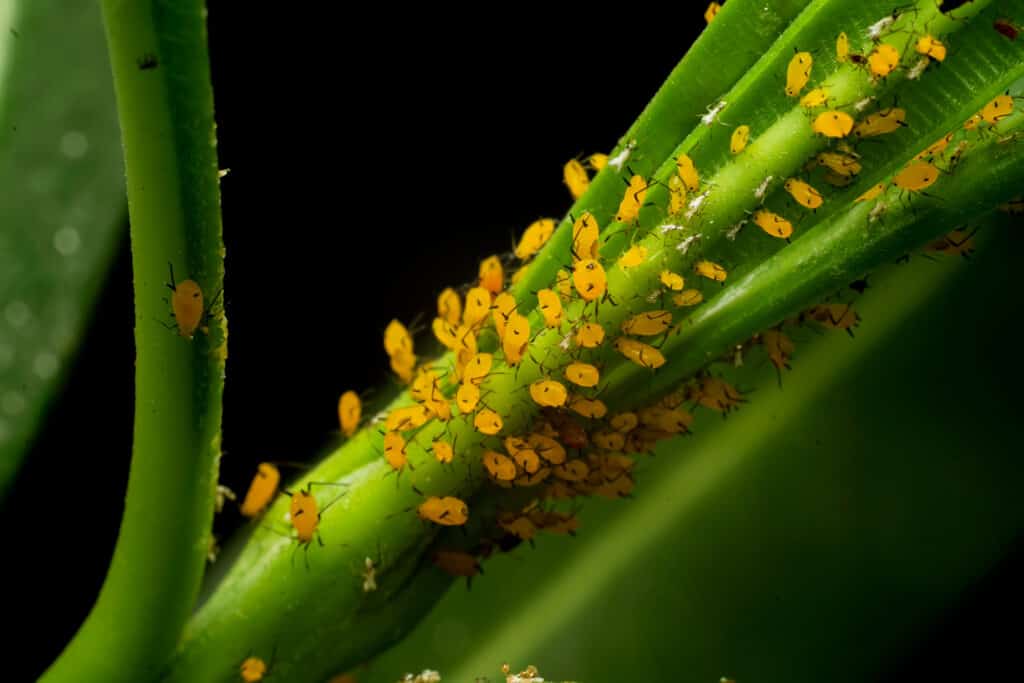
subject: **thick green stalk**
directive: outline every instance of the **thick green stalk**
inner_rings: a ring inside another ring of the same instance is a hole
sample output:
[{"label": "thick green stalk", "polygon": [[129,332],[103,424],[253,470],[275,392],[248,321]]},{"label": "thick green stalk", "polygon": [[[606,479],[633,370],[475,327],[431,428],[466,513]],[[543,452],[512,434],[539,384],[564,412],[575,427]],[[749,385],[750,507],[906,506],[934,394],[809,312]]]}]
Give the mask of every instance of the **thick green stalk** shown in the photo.
[{"label": "thick green stalk", "polygon": [[216,481],[227,321],[219,311],[191,340],[168,328],[168,262],[172,263],[179,287],[186,278],[199,282],[209,306],[221,290],[223,274],[221,228],[212,100],[202,0],[105,0],[103,8],[121,122],[127,177],[136,306],[136,407],[133,456],[123,520],[111,565],[95,607],[70,645],[45,674],[43,681],[150,681],[173,650],[195,599],[207,553]]}]

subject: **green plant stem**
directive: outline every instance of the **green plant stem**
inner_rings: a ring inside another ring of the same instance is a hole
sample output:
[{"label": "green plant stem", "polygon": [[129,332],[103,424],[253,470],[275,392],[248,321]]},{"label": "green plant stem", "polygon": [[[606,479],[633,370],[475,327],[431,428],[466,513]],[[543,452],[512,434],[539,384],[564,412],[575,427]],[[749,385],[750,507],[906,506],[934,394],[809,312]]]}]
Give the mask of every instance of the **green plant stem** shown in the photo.
[{"label": "green plant stem", "polygon": [[197,594],[209,543],[217,465],[227,321],[219,314],[212,317],[207,334],[199,330],[191,341],[166,328],[168,263],[174,264],[178,284],[189,277],[199,283],[209,304],[223,285],[222,245],[212,100],[202,0],[105,0],[103,7],[121,122],[127,176],[136,306],[136,407],[133,456],[123,519],[111,566],[95,606],[71,644],[45,674],[43,681],[151,681],[174,648]]}]

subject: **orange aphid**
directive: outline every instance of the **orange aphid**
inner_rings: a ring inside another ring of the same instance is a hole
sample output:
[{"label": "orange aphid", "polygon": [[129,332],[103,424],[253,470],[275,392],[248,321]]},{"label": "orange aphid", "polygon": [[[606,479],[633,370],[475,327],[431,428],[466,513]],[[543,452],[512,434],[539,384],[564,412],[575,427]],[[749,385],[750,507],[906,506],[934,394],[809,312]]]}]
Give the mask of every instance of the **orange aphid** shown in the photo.
[{"label": "orange aphid", "polygon": [[898,50],[890,44],[880,43],[867,58],[870,71],[876,77],[883,78],[889,75],[899,64],[900,56]]},{"label": "orange aphid", "polygon": [[240,666],[240,673],[242,680],[248,683],[257,683],[263,680],[268,670],[268,666],[261,658],[252,656],[245,659]]},{"label": "orange aphid", "polygon": [[509,316],[502,340],[502,346],[506,363],[510,365],[517,365],[522,359],[528,346],[530,335],[529,321],[526,317],[513,311]]},{"label": "orange aphid", "polygon": [[664,333],[670,326],[672,322],[672,312],[661,310],[652,310],[635,315],[622,322],[621,329],[624,334],[639,336],[655,336]]},{"label": "orange aphid", "polygon": [[492,312],[495,328],[498,334],[499,340],[504,337],[505,328],[509,317],[516,308],[517,304],[515,298],[507,292],[503,292],[495,298],[492,308]]},{"label": "orange aphid", "polygon": [[701,406],[718,412],[727,413],[744,401],[741,394],[730,384],[721,378],[713,377],[703,377],[698,380],[698,386],[691,396]]},{"label": "orange aphid", "polygon": [[572,253],[574,262],[581,260],[597,258],[599,243],[599,226],[597,221],[590,212],[584,212],[574,221],[572,235]]},{"label": "orange aphid", "polygon": [[553,473],[556,477],[565,481],[576,482],[584,480],[589,473],[589,467],[583,460],[570,460],[553,468]]},{"label": "orange aphid", "polygon": [[539,219],[531,224],[524,233],[514,251],[516,257],[522,260],[528,259],[535,255],[547,242],[553,234],[556,223],[555,219]]},{"label": "orange aphid", "polygon": [[788,336],[778,330],[768,330],[760,334],[760,340],[765,349],[770,361],[777,370],[789,369],[789,359],[795,348],[793,343]]},{"label": "orange aphid", "polygon": [[860,320],[859,316],[850,304],[822,304],[809,308],[803,315],[829,329],[845,329],[852,337],[852,328],[856,327]]},{"label": "orange aphid", "polygon": [[499,433],[503,426],[503,421],[500,415],[488,408],[486,408],[477,413],[474,419],[474,427],[483,434],[488,435],[495,435]]},{"label": "orange aphid", "polygon": [[359,396],[353,391],[346,391],[340,396],[338,407],[338,411],[339,419],[342,431],[347,437],[352,437],[358,427],[361,417],[361,402]]},{"label": "orange aphid", "polygon": [[865,192],[854,200],[856,202],[860,202],[869,201],[879,196],[884,190],[886,186],[886,183],[878,183],[870,188]]},{"label": "orange aphid", "polygon": [[816,133],[831,138],[842,138],[848,135],[852,130],[854,125],[854,121],[852,117],[844,112],[834,110],[821,113],[816,118],[812,124],[812,130]]},{"label": "orange aphid", "polygon": [[622,254],[618,260],[618,264],[621,268],[626,269],[635,267],[641,265],[646,259],[648,252],[647,248],[641,245],[635,245]]},{"label": "orange aphid", "polygon": [[703,260],[697,262],[694,267],[695,272],[704,277],[713,281],[720,282],[724,282],[728,274],[726,270],[720,265],[710,261]]},{"label": "orange aphid", "polygon": [[642,207],[648,185],[646,181],[640,175],[633,175],[629,181],[624,197],[621,201],[615,217],[616,222],[632,222],[638,219],[640,209]]},{"label": "orange aphid", "polygon": [[605,336],[604,328],[599,323],[587,323],[583,324],[577,332],[575,339],[578,345],[585,348],[596,348],[602,344]]},{"label": "orange aphid", "polygon": [[697,305],[703,301],[703,295],[698,289],[688,289],[680,293],[673,295],[672,300],[675,305],[679,307],[684,307]]},{"label": "orange aphid", "polygon": [[538,302],[538,307],[545,321],[545,325],[550,328],[555,328],[559,327],[562,321],[563,309],[559,296],[553,291],[549,289],[543,289],[537,292]]},{"label": "orange aphid", "polygon": [[929,187],[939,178],[939,169],[929,162],[918,160],[910,163],[893,178],[893,184],[901,189],[909,191],[919,191]]},{"label": "orange aphid", "polygon": [[787,76],[785,90],[786,95],[792,97],[796,97],[805,86],[809,80],[811,71],[813,64],[813,56],[808,52],[798,52],[791,59],[787,68]]},{"label": "orange aphid", "polygon": [[606,273],[600,263],[592,259],[586,259],[578,262],[573,270],[573,283],[577,291],[585,301],[592,301],[599,298],[605,294],[607,285]]},{"label": "orange aphid", "polygon": [[884,109],[869,115],[855,125],[852,132],[857,137],[861,138],[870,137],[891,133],[906,125],[906,110],[897,107]]},{"label": "orange aphid", "polygon": [[193,338],[203,319],[204,311],[204,297],[200,287],[196,281],[188,279],[176,284],[174,280],[173,269],[171,269],[171,282],[167,284],[172,293],[170,303],[180,336],[189,339]]},{"label": "orange aphid", "polygon": [[600,378],[600,373],[597,367],[588,363],[578,362],[573,362],[567,366],[564,372],[565,377],[574,384],[584,387],[591,387],[596,386]]},{"label": "orange aphid", "polygon": [[[407,431],[421,426],[431,419],[433,415],[431,409],[424,405],[417,404],[394,409],[388,414],[385,424],[386,428],[390,431]],[[385,449],[387,446],[387,441],[385,438]]]},{"label": "orange aphid", "polygon": [[445,526],[459,526],[465,524],[468,519],[469,510],[465,502],[458,498],[449,496],[443,497],[431,496],[418,506],[417,513],[421,519]]},{"label": "orange aphid", "polygon": [[584,417],[592,419],[602,419],[607,413],[607,406],[601,401],[597,399],[590,399],[577,395],[570,398],[568,406],[570,410]]},{"label": "orange aphid", "polygon": [[504,273],[500,259],[496,256],[491,256],[481,262],[479,270],[479,282],[481,287],[494,294],[498,294],[502,291],[504,284]]},{"label": "orange aphid", "polygon": [[567,454],[565,448],[557,441],[553,438],[544,434],[532,433],[527,436],[527,442],[532,449],[542,458],[553,465],[557,465],[565,462]]},{"label": "orange aphid", "polygon": [[437,305],[439,317],[451,325],[458,326],[462,313],[462,305],[461,300],[457,292],[451,288],[446,288],[438,297]]},{"label": "orange aphid", "polygon": [[486,353],[476,353],[466,365],[462,374],[462,381],[465,385],[471,383],[476,385],[480,385],[489,373],[493,363],[493,358],[492,354]]},{"label": "orange aphid", "polygon": [[317,530],[319,521],[319,512],[317,503],[315,498],[309,490],[301,489],[291,494],[289,513],[289,520],[296,533],[297,539],[300,544],[308,546]]},{"label": "orange aphid", "polygon": [[390,431],[384,434],[384,458],[395,471],[401,471],[408,463],[406,447],[406,441],[398,431]]},{"label": "orange aphid", "polygon": [[568,397],[568,393],[564,385],[559,382],[552,380],[539,380],[532,383],[529,388],[530,395],[537,404],[546,407],[559,407],[564,405]]},{"label": "orange aphid", "polygon": [[605,432],[598,432],[592,435],[592,439],[595,445],[599,448],[611,451],[619,451],[625,446],[625,439],[624,435],[618,432]]},{"label": "orange aphid", "polygon": [[573,199],[578,199],[585,193],[589,186],[589,178],[583,165],[577,159],[570,159],[565,165],[563,169],[563,180],[572,195]]},{"label": "orange aphid", "polygon": [[653,406],[642,409],[638,414],[639,420],[645,426],[670,434],[676,434],[688,431],[693,419],[691,415],[681,408],[669,408],[661,406]]},{"label": "orange aphid", "polygon": [[821,206],[823,202],[823,197],[814,187],[802,180],[795,178],[788,178],[784,184],[784,189],[800,204],[806,208],[814,210]]},{"label": "orange aphid", "polygon": [[396,319],[391,321],[385,330],[384,337],[384,345],[386,353],[392,357],[401,353],[407,353],[411,354],[413,350],[413,343],[412,338],[405,326]]},{"label": "orange aphid", "polygon": [[673,291],[681,291],[685,284],[684,278],[677,273],[667,270],[663,270],[660,275],[659,279],[663,286]]},{"label": "orange aphid", "polygon": [[449,575],[457,577],[466,577],[468,586],[472,577],[484,573],[477,559],[474,555],[462,551],[438,550],[433,554],[433,564]]},{"label": "orange aphid", "polygon": [[665,359],[659,350],[651,346],[635,340],[624,337],[620,337],[615,340],[614,345],[617,350],[628,359],[636,364],[646,368],[656,369],[665,364]]},{"label": "orange aphid", "polygon": [[1004,94],[998,96],[985,105],[979,113],[982,119],[989,124],[994,125],[1013,112],[1014,104],[1012,97],[1008,94]]},{"label": "orange aphid", "polygon": [[479,402],[481,396],[481,392],[478,386],[472,383],[463,383],[458,389],[456,395],[456,404],[459,408],[462,414],[469,414],[475,409]]},{"label": "orange aphid", "polygon": [[446,442],[438,440],[432,442],[431,448],[438,462],[444,464],[451,463],[454,458],[454,453],[453,446]]},{"label": "orange aphid", "polygon": [[683,181],[687,189],[692,192],[698,191],[700,186],[698,172],[692,159],[683,152],[676,159],[678,175]]},{"label": "orange aphid", "polygon": [[516,466],[513,460],[503,454],[493,451],[484,451],[482,460],[485,468],[492,477],[500,481],[512,481],[516,476]]},{"label": "orange aphid", "polygon": [[787,239],[793,234],[793,226],[788,220],[770,211],[761,209],[755,212],[753,218],[754,222],[768,235],[782,239]]},{"label": "orange aphid", "polygon": [[616,415],[612,417],[609,424],[615,430],[621,433],[627,433],[633,430],[639,424],[639,420],[636,414],[631,412],[624,412]]},{"label": "orange aphid", "polygon": [[259,515],[275,497],[280,480],[280,472],[273,464],[264,462],[259,464],[257,472],[252,481],[240,508],[241,514],[247,517],[253,518]]},{"label": "orange aphid", "polygon": [[466,296],[465,307],[463,311],[463,324],[468,327],[472,328],[477,326],[485,320],[490,310],[492,300],[490,290],[483,287],[476,287],[469,290]]}]

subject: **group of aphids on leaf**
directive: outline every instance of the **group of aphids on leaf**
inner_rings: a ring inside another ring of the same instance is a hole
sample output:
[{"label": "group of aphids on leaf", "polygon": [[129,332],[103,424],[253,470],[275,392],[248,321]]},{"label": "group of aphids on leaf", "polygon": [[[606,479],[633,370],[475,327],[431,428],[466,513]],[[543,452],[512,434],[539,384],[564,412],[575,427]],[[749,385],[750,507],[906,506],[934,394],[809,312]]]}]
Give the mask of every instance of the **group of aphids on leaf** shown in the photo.
[{"label": "group of aphids on leaf", "polygon": [[[411,332],[396,319],[384,330],[384,348],[396,378],[408,388],[412,402],[380,416],[383,458],[396,476],[413,467],[406,448],[428,422],[462,420],[478,434],[483,471],[500,488],[543,487],[528,505],[497,512],[495,534],[486,534],[470,549],[434,549],[431,560],[441,571],[469,579],[483,572],[479,560],[534,538],[538,531],[573,535],[579,526],[575,511],[558,511],[543,501],[569,501],[581,496],[628,497],[634,488],[632,455],[651,452],[657,441],[688,433],[697,407],[726,415],[745,401],[741,392],[723,378],[704,371],[649,406],[611,414],[601,398],[602,366],[596,354],[608,344],[630,362],[654,372],[668,361],[652,341],[673,330],[674,312],[660,308],[637,312],[610,331],[598,319],[596,304],[611,300],[598,220],[585,210],[571,220],[570,267],[559,270],[552,287],[537,291],[535,324],[506,287],[518,282],[556,231],[556,220],[544,217],[528,226],[510,256],[490,256],[480,264],[477,281],[459,291],[449,287],[440,294],[431,328],[436,339],[451,352],[449,361],[419,362]],[[871,98],[816,114],[810,124],[812,131],[837,143],[817,155],[805,169],[825,168],[824,181],[842,188],[862,170],[859,154],[847,143],[895,132],[907,125],[907,112],[894,104],[856,120],[843,107],[859,113],[875,101]],[[1006,92],[927,148],[887,182],[878,183],[858,198],[858,202],[878,199],[890,182],[903,192],[922,192],[955,167],[973,135],[985,134],[1013,111],[1015,97]],[[506,413],[488,406],[486,383],[492,373],[516,372],[541,332],[554,330],[567,359],[557,367],[541,366],[546,376],[523,386],[538,415],[525,433],[505,433]],[[280,493],[289,497],[288,521],[299,547],[320,539],[320,515],[345,494],[321,506],[314,495],[314,487],[346,487],[336,482],[311,482],[295,490],[281,490],[280,463],[262,462],[238,508],[245,517],[258,519]],[[861,319],[847,299],[816,305],[737,346],[733,353],[717,360],[739,365],[747,351],[760,346],[778,372],[788,368],[795,345],[785,328],[808,325],[852,333]],[[902,56],[882,39],[902,15],[898,9],[867,29],[870,52],[855,53],[845,32],[836,37],[836,62],[866,70],[876,83],[901,68]],[[220,293],[207,306],[200,286],[192,279],[176,282],[171,267],[170,304],[179,335],[189,340],[206,329]],[[680,152],[668,187],[667,215],[689,218],[699,213],[709,195],[692,158]],[[808,111],[830,106],[827,84],[801,94],[813,78],[814,54],[803,50],[791,57],[782,89]],[[617,155],[593,154],[584,163],[573,158],[563,168],[563,179],[574,200],[584,196],[590,184],[589,172],[609,168],[621,173],[637,143],[631,140]],[[414,511],[426,523],[460,528],[469,520],[468,504],[456,496],[424,495],[412,487],[423,499]],[[684,275],[665,268],[651,304],[669,297],[677,309],[700,305],[705,298],[700,288],[687,288]],[[631,171],[614,222],[635,225],[652,183]],[[929,64],[946,60],[946,44],[924,33],[910,42],[920,60],[907,71],[908,78],[919,78]],[[363,405],[357,392],[345,391],[337,404],[341,432],[351,439],[364,424]],[[805,179],[790,177],[782,187],[797,204],[813,212],[827,199]],[[973,232],[957,230],[925,246],[925,252],[970,256]],[[788,240],[794,232],[790,220],[762,206],[750,218],[769,236]],[[471,451],[459,450],[446,429],[423,448],[445,467]],[[239,667],[243,681],[263,681],[273,667],[258,657],[247,657]],[[626,272],[652,258],[644,245],[631,245],[613,264]],[[702,258],[693,265],[696,275],[719,285],[727,280],[725,267]],[[745,153],[751,140],[751,126],[739,125],[730,136],[729,150],[734,156]],[[381,558],[366,558],[361,576],[363,592],[374,592]],[[993,27],[1010,41],[1020,34],[1015,22],[1003,18]],[[711,107],[701,122],[712,126],[726,103]],[[1024,200],[1015,200],[999,207],[1010,213],[1024,213]],[[704,16],[711,23],[722,6],[711,2]],[[567,307],[582,302],[580,317],[570,321]],[[754,194],[762,200],[772,180],[770,176]],[[849,287],[860,295],[868,284],[862,279]],[[873,221],[885,213],[882,201],[870,215]],[[480,350],[483,337],[491,335],[490,351]],[[515,260],[520,265],[510,277],[505,273]],[[668,224],[660,226],[663,234],[680,227]],[[684,252],[699,234],[677,247]]]}]

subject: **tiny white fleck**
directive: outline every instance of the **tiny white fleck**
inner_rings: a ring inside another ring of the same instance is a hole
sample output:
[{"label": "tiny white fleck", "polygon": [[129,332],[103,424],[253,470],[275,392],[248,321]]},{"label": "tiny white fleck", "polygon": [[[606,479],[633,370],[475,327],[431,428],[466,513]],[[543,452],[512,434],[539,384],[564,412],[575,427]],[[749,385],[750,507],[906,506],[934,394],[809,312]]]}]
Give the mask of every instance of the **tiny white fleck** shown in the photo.
[{"label": "tiny white fleck", "polygon": [[650,304],[656,303],[659,299],[661,295],[661,290],[653,290],[646,298],[647,303],[652,303]]},{"label": "tiny white fleck", "polygon": [[707,126],[711,126],[721,112],[727,105],[727,101],[719,101],[716,105],[708,107],[706,113],[700,117],[703,125]]},{"label": "tiny white fleck", "polygon": [[677,246],[677,250],[682,254],[685,255],[688,251],[691,245],[696,241],[702,238],[702,234],[698,233],[690,236],[681,241]]},{"label": "tiny white fleck", "polygon": [[677,231],[684,230],[685,226],[677,224],[666,224],[659,227],[661,234],[666,234],[673,231]]},{"label": "tiny white fleck", "polygon": [[67,158],[76,159],[83,157],[88,150],[89,145],[87,137],[82,133],[78,131],[69,131],[62,136],[60,142],[60,150]]},{"label": "tiny white fleck", "polygon": [[739,232],[748,221],[747,219],[744,219],[739,222],[733,226],[727,231],[726,236],[730,241],[735,241]]},{"label": "tiny white fleck", "polygon": [[685,219],[689,220],[700,210],[710,193],[710,189],[697,196],[688,203],[689,208],[685,215]]},{"label": "tiny white fleck", "polygon": [[68,226],[64,226],[57,231],[54,235],[53,244],[57,252],[64,256],[69,256],[77,252],[81,244],[81,239],[78,232],[75,228]]},{"label": "tiny white fleck", "polygon": [[57,356],[51,352],[47,351],[38,353],[33,361],[33,369],[36,375],[42,379],[50,379],[55,375],[58,369],[59,365]]},{"label": "tiny white fleck", "polygon": [[632,151],[636,145],[636,140],[631,140],[616,156],[608,160],[608,165],[614,168],[619,172],[621,172],[623,166],[628,159]]},{"label": "tiny white fleck", "polygon": [[9,324],[13,327],[20,328],[25,326],[31,317],[31,311],[27,304],[21,301],[13,301],[5,308],[5,316]]},{"label": "tiny white fleck", "polygon": [[920,77],[928,66],[930,62],[929,57],[922,57],[907,73],[907,79],[912,80],[918,80]]},{"label": "tiny white fleck", "polygon": [[9,415],[14,416],[21,414],[24,410],[26,406],[26,402],[24,398],[19,392],[13,391],[9,391],[2,397],[2,405],[3,411]]},{"label": "tiny white fleck", "polygon": [[853,105],[856,112],[861,112],[865,109],[875,100],[875,96],[868,96],[858,101]]},{"label": "tiny white fleck", "polygon": [[559,343],[559,347],[563,350],[568,351],[570,346],[570,342],[572,337],[571,333],[564,337]]},{"label": "tiny white fleck", "polygon": [[772,180],[774,176],[770,175],[769,174],[755,190],[754,193],[755,198],[759,199],[763,199]]},{"label": "tiny white fleck", "polygon": [[869,223],[875,222],[877,220],[884,214],[888,207],[888,204],[880,200],[879,200],[871,210],[869,213]]},{"label": "tiny white fleck", "polygon": [[872,40],[876,40],[880,38],[883,32],[885,32],[895,21],[895,16],[886,16],[870,26],[867,31],[868,37]]}]

